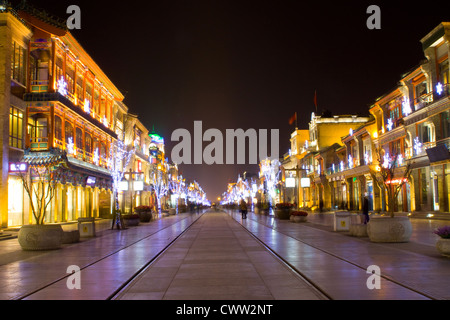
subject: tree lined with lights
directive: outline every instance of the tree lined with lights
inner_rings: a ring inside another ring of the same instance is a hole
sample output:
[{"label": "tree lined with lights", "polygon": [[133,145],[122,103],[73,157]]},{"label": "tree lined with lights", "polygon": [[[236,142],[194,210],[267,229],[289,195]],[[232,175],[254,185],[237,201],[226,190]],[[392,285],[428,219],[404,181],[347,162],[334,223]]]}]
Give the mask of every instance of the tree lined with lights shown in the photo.
[{"label": "tree lined with lights", "polygon": [[391,217],[394,217],[394,210],[398,203],[398,195],[402,189],[403,185],[409,181],[411,173],[411,167],[409,162],[403,166],[403,157],[400,152],[395,153],[391,155],[381,147],[378,147],[375,152],[378,164],[375,168],[370,171],[373,180],[380,188],[384,194],[387,193],[387,199],[388,211]]},{"label": "tree lined with lights", "polygon": [[272,159],[261,160],[260,165],[260,173],[264,176],[265,186],[265,191],[269,196],[269,204],[272,208],[273,204],[273,199],[272,199],[275,195],[276,185],[278,181],[278,176],[280,172],[280,161],[276,159]]},{"label": "tree lined with lights", "polygon": [[158,213],[161,213],[161,201],[164,196],[168,193],[169,189],[169,185],[165,180],[164,173],[161,169],[156,166],[153,166],[153,169],[151,173],[152,179],[153,179],[152,188],[155,193],[157,199],[157,203]]},{"label": "tree lined with lights", "polygon": [[122,140],[118,140],[111,144],[109,158],[108,162],[113,182],[113,192],[114,204],[113,217],[112,230],[116,225],[118,229],[123,229],[124,225],[122,222],[121,213],[119,207],[118,195],[120,182],[122,181],[124,174],[124,170],[128,165],[135,151],[134,147],[129,149]]}]

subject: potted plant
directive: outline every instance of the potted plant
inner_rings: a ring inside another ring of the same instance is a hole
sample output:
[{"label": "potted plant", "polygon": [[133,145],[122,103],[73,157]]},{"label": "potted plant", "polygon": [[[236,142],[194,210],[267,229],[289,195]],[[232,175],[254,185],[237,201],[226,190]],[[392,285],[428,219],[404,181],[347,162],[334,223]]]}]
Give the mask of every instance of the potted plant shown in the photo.
[{"label": "potted plant", "polygon": [[147,222],[151,221],[152,217],[152,207],[150,206],[142,205],[135,208],[134,211],[139,216],[140,222]]},{"label": "potted plant", "polygon": [[298,222],[306,222],[307,220],[308,213],[304,211],[292,211],[290,217],[291,217],[291,221]]},{"label": "potted plant", "polygon": [[293,204],[291,203],[280,203],[276,204],[275,214],[277,218],[282,219],[290,219],[290,215],[293,208]]},{"label": "potted plant", "polygon": [[140,218],[139,214],[126,214],[122,216],[122,217],[124,221],[126,226],[135,226],[139,225]]},{"label": "potted plant", "polygon": [[63,240],[64,233],[60,224],[45,224],[45,219],[47,211],[56,193],[57,183],[61,177],[62,169],[58,167],[58,163],[50,163],[45,165],[33,166],[29,166],[29,170],[18,172],[23,184],[25,191],[28,196],[34,224],[24,225],[20,228],[18,235],[18,241],[23,250],[51,250],[60,248]]},{"label": "potted plant", "polygon": [[439,238],[436,244],[437,249],[443,256],[450,257],[450,226],[445,226],[437,228],[434,232],[435,234],[439,236]]},{"label": "potted plant", "polygon": [[376,149],[376,154],[379,165],[372,165],[370,169],[370,173],[374,182],[378,185],[387,198],[387,202],[388,216],[372,217],[367,225],[367,231],[370,241],[375,242],[408,242],[412,233],[412,225],[408,216],[395,216],[395,209],[398,204],[397,197],[403,187],[403,185],[409,181],[411,173],[410,162],[403,166],[398,166],[399,152],[391,156],[381,147]]}]

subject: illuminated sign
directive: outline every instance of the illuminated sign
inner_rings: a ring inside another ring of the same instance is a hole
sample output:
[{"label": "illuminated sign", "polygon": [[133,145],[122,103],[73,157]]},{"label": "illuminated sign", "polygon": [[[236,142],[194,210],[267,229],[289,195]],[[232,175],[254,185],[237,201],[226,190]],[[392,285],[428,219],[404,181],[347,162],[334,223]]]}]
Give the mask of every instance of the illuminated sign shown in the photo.
[{"label": "illuminated sign", "polygon": [[301,187],[310,187],[310,178],[301,178]]},{"label": "illuminated sign", "polygon": [[128,181],[124,180],[125,181],[120,181],[119,184],[119,190],[122,191],[127,191],[128,189]]},{"label": "illuminated sign", "polygon": [[287,188],[291,188],[295,187],[295,178],[291,178],[293,177],[289,178],[286,178],[286,182],[285,183]]},{"label": "illuminated sign", "polygon": [[136,191],[142,191],[144,188],[144,182],[142,181],[133,181],[133,190]]},{"label": "illuminated sign", "polygon": [[407,178],[402,178],[404,179],[399,178],[397,179],[388,180],[387,179],[386,184],[399,184],[408,182]]},{"label": "illuminated sign", "polygon": [[96,177],[88,176],[86,180],[86,185],[91,186],[95,185],[96,179]]},{"label": "illuminated sign", "polygon": [[9,172],[23,172],[27,171],[28,167],[28,164],[26,163],[10,163],[9,166]]}]

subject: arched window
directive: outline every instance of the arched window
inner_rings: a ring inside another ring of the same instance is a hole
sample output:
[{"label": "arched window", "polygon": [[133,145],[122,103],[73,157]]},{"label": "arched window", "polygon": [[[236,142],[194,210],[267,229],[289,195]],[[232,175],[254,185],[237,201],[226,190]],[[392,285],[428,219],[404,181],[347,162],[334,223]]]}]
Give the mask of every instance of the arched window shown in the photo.
[{"label": "arched window", "polygon": [[55,139],[59,140],[60,142],[62,139],[62,121],[60,117],[59,116],[55,116]]},{"label": "arched window", "polygon": [[72,143],[74,143],[73,136],[74,138],[73,132],[73,128],[72,124],[68,121],[66,119],[64,128],[65,136],[65,142],[68,143],[70,138],[72,139]]},{"label": "arched window", "polygon": [[85,151],[89,153],[92,153],[92,139],[90,134],[89,133],[85,133]]},{"label": "arched window", "polygon": [[83,150],[83,136],[82,129],[78,127],[76,127],[76,147],[79,149]]},{"label": "arched window", "polygon": [[105,145],[103,142],[101,143],[100,144],[99,154],[102,159],[106,159],[106,150]]}]

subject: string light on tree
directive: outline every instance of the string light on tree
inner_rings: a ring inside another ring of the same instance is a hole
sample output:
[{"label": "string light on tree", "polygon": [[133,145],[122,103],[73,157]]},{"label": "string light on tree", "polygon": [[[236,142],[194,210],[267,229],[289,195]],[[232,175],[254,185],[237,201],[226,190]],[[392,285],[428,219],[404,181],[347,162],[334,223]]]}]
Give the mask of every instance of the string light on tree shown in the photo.
[{"label": "string light on tree", "polygon": [[382,167],[387,169],[388,167],[389,169],[390,163],[390,158],[389,153],[386,152],[384,156],[383,155],[383,160]]}]

